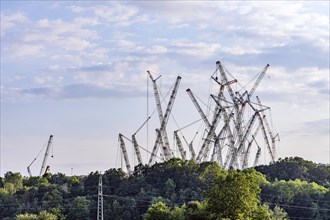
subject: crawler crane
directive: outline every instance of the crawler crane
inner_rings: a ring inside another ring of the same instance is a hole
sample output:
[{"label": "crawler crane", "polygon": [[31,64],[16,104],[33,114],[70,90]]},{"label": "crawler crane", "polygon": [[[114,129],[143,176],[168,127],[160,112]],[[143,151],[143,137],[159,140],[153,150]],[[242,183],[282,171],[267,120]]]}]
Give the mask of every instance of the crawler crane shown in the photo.
[{"label": "crawler crane", "polygon": [[[52,148],[52,143],[53,135],[50,135],[47,145],[45,153],[42,164],[40,171],[39,176],[41,176],[48,172],[50,168],[50,166],[46,166],[47,161],[50,150],[51,146]],[[30,168],[33,163],[37,160],[37,158],[40,154],[43,149],[43,147],[41,150],[31,163],[29,165],[27,168],[28,172],[31,178],[33,176]]]}]

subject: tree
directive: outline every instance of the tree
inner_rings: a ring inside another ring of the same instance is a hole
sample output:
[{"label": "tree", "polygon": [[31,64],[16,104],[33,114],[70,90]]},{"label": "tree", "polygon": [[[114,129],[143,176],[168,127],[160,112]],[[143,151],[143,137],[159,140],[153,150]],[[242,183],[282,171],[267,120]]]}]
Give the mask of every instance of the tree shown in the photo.
[{"label": "tree", "polygon": [[37,220],[37,215],[35,214],[24,213],[26,214],[21,214],[17,215],[15,219],[18,220]]},{"label": "tree", "polygon": [[43,184],[44,185],[48,185],[48,180],[45,178],[38,176],[34,176],[23,180],[23,182],[24,186],[33,187],[33,186],[37,187]]},{"label": "tree", "polygon": [[[324,200],[324,196],[329,190],[322,186],[315,183],[310,183],[297,179],[286,181],[282,180],[271,183],[262,184],[262,188],[261,197],[263,201],[272,204],[285,204],[284,208],[287,212],[289,218],[301,218],[322,219],[325,213],[321,212],[318,205],[322,206],[322,201]],[[293,207],[306,207],[308,208],[292,208]]]},{"label": "tree", "polygon": [[321,185],[325,186],[329,186],[330,180],[330,166],[328,165],[317,164],[299,157],[292,157],[288,158],[280,159],[273,164],[269,165],[262,165],[255,168],[258,171],[266,175],[267,179],[270,181],[275,181],[275,179],[282,180],[287,180],[285,181],[299,179],[311,182],[315,182]]},{"label": "tree", "polygon": [[147,212],[144,216],[143,219],[146,220],[168,220],[170,216],[170,210],[168,206],[162,202],[152,204],[148,209]]},{"label": "tree", "polygon": [[184,203],[181,207],[175,206],[172,211],[170,215],[170,219],[173,220],[184,220],[186,219],[185,214],[186,205]]},{"label": "tree", "polygon": [[207,204],[206,202],[192,201],[190,202],[189,202],[185,208],[184,213],[186,217],[186,219],[193,220],[206,220],[215,219],[216,215],[215,213],[215,215],[211,213],[207,210]]},{"label": "tree", "polygon": [[44,210],[36,214],[28,214],[30,213],[21,214],[17,215],[15,219],[18,220],[58,220],[58,217],[55,215]]},{"label": "tree", "polygon": [[206,195],[207,201],[207,208],[211,213],[215,213],[223,218],[238,219],[248,219],[253,217],[253,212],[259,211],[258,200],[257,195],[260,191],[260,188],[258,183],[262,178],[257,172],[252,170],[248,170],[244,172],[232,170],[229,170],[226,176],[220,176],[215,179]]},{"label": "tree", "polygon": [[77,176],[71,176],[70,178],[69,176],[68,183],[69,188],[70,187],[74,184],[79,184],[80,181],[79,180]]},{"label": "tree", "polygon": [[4,188],[7,189],[8,192],[12,194],[16,192],[19,189],[23,187],[23,183],[22,176],[20,173],[15,173],[8,171],[10,172],[5,173],[5,176],[4,174],[5,179]]},{"label": "tree", "polygon": [[86,220],[90,220],[90,213],[91,201],[90,201],[85,197],[81,197],[79,196],[75,198],[70,208],[70,211],[67,217],[67,219],[71,219],[73,220],[77,219]]},{"label": "tree", "polygon": [[172,200],[173,201],[175,201],[176,194],[175,193],[176,184],[175,183],[170,177],[165,183],[165,193],[166,197]]}]

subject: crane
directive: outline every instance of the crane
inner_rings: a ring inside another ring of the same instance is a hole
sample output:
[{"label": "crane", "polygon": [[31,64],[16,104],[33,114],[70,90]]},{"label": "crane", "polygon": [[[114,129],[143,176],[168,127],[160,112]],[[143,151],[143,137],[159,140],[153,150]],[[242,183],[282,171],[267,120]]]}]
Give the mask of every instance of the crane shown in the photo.
[{"label": "crane", "polygon": [[[277,134],[274,136],[272,131],[271,130],[265,114],[262,114],[263,120],[266,126],[266,128],[268,131],[269,135],[271,139],[272,145],[272,150],[274,158],[276,157],[276,152],[275,143],[276,137],[279,135]],[[261,107],[261,102],[258,96],[256,96],[256,98],[258,102],[258,103]]]},{"label": "crane", "polygon": [[[158,87],[156,81],[158,79],[162,76],[160,74],[155,80],[150,72],[151,71],[147,71],[148,74],[150,79],[151,79],[153,86],[154,95],[156,104],[156,106],[159,118],[160,123],[161,125],[164,120],[163,112],[162,108],[159,94],[158,89]],[[168,139],[167,137],[166,130],[165,130],[163,135],[165,135],[164,139]],[[156,147],[158,147],[157,145]]]},{"label": "crane", "polygon": [[[163,148],[164,155],[166,160],[169,160],[173,155],[169,146],[169,142],[167,137],[166,128],[171,111],[174,104],[175,99],[181,79],[180,75],[177,78],[168,103],[164,116],[162,115],[162,111],[159,111],[159,115],[161,120],[161,125],[158,133],[158,130],[157,132],[157,136],[155,144],[151,155],[149,160],[149,164],[151,164],[156,154],[155,155],[156,150],[157,152],[158,144],[162,144]],[[161,109],[160,103],[159,96],[156,99],[157,108],[157,109]],[[158,92],[155,92],[155,97],[157,96]],[[152,77],[150,73],[151,72],[148,72],[150,77]],[[156,87],[156,83],[154,83],[154,88]],[[156,89],[154,89],[154,91],[159,91]],[[164,140],[159,140],[159,139],[163,139]]]},{"label": "crane", "polygon": [[[39,153],[37,155],[29,165],[27,168],[27,170],[29,174],[30,178],[31,177],[33,176],[30,168],[32,164],[36,161],[40,154],[46,146],[46,145],[39,151]],[[48,142],[50,141],[46,142],[50,144],[47,144],[47,148],[48,146],[50,149],[51,144],[50,146],[51,143]],[[49,170],[49,166],[47,166],[45,171],[48,171]],[[47,156],[48,158],[48,154],[46,150]],[[43,171],[43,168],[42,169]]]},{"label": "crane", "polygon": [[52,142],[53,136],[54,135],[50,135],[46,149],[42,164],[39,175],[40,176],[44,175],[49,169],[49,167],[48,165],[46,169],[46,165],[48,157]]}]

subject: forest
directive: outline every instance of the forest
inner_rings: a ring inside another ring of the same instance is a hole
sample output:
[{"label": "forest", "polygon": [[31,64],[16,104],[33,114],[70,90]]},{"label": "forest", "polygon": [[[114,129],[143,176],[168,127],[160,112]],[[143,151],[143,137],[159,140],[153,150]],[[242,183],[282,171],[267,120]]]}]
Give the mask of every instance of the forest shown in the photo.
[{"label": "forest", "polygon": [[330,166],[316,163],[297,157],[291,157],[277,160],[274,164],[259,166],[242,170],[229,169],[225,170],[214,162],[204,162],[199,164],[192,161],[183,161],[177,158],[161,163],[157,163],[151,166],[145,165],[136,166],[133,173],[129,176],[120,169],[111,168],[101,174],[97,171],[85,176],[67,176],[61,173],[53,174],[47,173],[42,177],[23,177],[20,173],[10,172],[5,173],[4,177],[0,177],[0,219],[15,219],[19,220],[38,219],[60,220],[65,219],[97,219],[98,195],[98,187],[100,174],[102,179],[103,203],[103,211],[104,219],[126,220],[131,219],[159,220],[164,219],[185,219],[190,220],[223,219],[258,219],[262,220],[273,219],[330,219]]}]

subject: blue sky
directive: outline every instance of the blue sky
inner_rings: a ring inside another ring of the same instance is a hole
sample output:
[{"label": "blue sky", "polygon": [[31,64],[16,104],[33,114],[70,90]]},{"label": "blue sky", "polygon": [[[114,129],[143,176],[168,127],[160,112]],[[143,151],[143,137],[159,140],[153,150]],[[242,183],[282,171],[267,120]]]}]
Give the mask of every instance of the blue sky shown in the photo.
[{"label": "blue sky", "polygon": [[[329,163],[329,1],[250,1],[246,2],[234,1],[187,2],[183,1],[152,2],[148,1],[127,2],[105,1],[1,1],[1,161],[0,176],[10,170],[27,175],[26,167],[35,157],[47,141],[50,134],[54,135],[54,157],[49,159],[52,173],[83,174],[98,170],[102,171],[121,165],[118,153],[118,134],[122,133],[129,137],[134,133],[155,108],[151,84],[147,79],[146,69],[152,71],[155,76],[162,75],[159,85],[164,94],[174,82],[177,74],[183,77],[173,110],[174,120],[170,119],[168,133],[200,118],[185,91],[189,87],[207,103],[211,75],[215,69],[217,59],[244,85],[269,63],[270,67],[265,77],[256,91],[264,104],[271,107],[272,121],[281,138],[278,147],[278,157],[299,156],[316,162]],[[156,114],[151,118],[147,128],[143,128],[138,134],[139,142],[149,149],[153,146],[154,130],[159,124]],[[38,174],[42,156],[41,155],[31,169],[34,174]],[[191,128],[190,137],[196,132]]]}]

